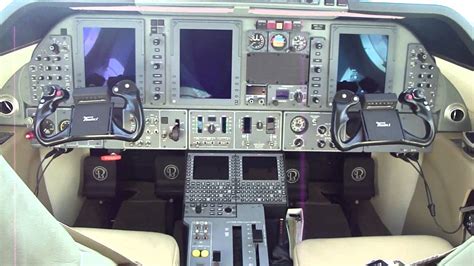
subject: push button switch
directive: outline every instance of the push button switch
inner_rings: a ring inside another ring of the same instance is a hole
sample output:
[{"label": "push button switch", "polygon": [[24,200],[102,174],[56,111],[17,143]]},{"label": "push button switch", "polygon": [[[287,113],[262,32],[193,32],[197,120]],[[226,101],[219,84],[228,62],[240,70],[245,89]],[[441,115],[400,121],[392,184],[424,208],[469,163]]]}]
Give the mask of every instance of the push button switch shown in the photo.
[{"label": "push button switch", "polygon": [[200,257],[201,255],[201,254],[200,250],[195,249],[195,250],[192,251],[192,256],[195,257]]},{"label": "push button switch", "polygon": [[202,250],[200,253],[201,257],[206,258],[209,256],[209,251],[207,250]]}]

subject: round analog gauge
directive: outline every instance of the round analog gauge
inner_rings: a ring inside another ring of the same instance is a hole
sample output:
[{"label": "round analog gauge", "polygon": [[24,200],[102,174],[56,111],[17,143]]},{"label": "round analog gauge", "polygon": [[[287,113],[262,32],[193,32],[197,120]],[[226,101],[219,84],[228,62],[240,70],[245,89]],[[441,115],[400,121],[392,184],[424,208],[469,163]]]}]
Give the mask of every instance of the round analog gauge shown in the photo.
[{"label": "round analog gauge", "polygon": [[308,41],[307,40],[305,36],[299,35],[297,35],[293,37],[291,41],[291,45],[296,51],[300,51],[304,50],[307,46]]},{"label": "round analog gauge", "polygon": [[249,45],[252,49],[256,50],[260,50],[261,49],[265,46],[266,40],[264,35],[260,33],[255,33],[250,36],[249,37]]},{"label": "round analog gauge", "polygon": [[66,120],[62,120],[59,124],[58,128],[60,132],[64,131],[65,130],[69,127],[70,123],[70,120],[68,119],[64,119]]},{"label": "round analog gauge", "polygon": [[280,34],[277,34],[272,37],[271,42],[272,47],[277,50],[281,50],[285,48],[287,43],[287,39],[284,35]]},{"label": "round analog gauge", "polygon": [[297,116],[291,120],[290,125],[291,130],[296,134],[301,134],[305,132],[308,128],[308,123],[307,119],[301,116]]},{"label": "round analog gauge", "polygon": [[55,125],[54,122],[49,119],[45,119],[42,123],[41,121],[40,128],[41,132],[46,136],[49,136],[53,134],[55,129]]}]

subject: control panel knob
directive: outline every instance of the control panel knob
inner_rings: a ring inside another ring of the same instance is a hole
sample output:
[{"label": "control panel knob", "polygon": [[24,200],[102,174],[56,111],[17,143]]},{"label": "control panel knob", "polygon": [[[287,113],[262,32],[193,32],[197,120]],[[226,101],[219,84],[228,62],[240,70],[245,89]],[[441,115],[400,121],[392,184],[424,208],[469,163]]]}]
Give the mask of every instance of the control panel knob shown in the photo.
[{"label": "control panel knob", "polygon": [[12,102],[8,101],[0,101],[0,113],[6,115],[12,114],[14,110],[14,106],[13,106]]},{"label": "control panel knob", "polygon": [[196,214],[200,214],[202,212],[202,208],[201,205],[197,205],[195,208],[195,212]]},{"label": "control panel knob", "polygon": [[298,103],[302,103],[303,101],[304,96],[302,92],[298,91],[294,93],[294,100]]},{"label": "control panel knob", "polygon": [[323,44],[321,42],[317,42],[315,45],[315,48],[318,49],[322,49],[323,48]]},{"label": "control panel knob", "polygon": [[298,138],[294,140],[294,145],[297,147],[302,147],[304,143],[304,141],[302,139]]},{"label": "control panel knob", "polygon": [[327,127],[325,126],[319,126],[317,130],[319,134],[324,135],[325,135],[327,131]]},{"label": "control panel knob", "polygon": [[208,132],[211,134],[215,133],[216,129],[216,126],[214,124],[210,124],[208,127]]},{"label": "control panel knob", "polygon": [[322,72],[322,68],[319,66],[315,66],[313,69],[315,73],[321,73]]},{"label": "control panel knob", "polygon": [[320,99],[317,97],[313,97],[312,99],[313,103],[317,104],[320,103]]},{"label": "control panel knob", "polygon": [[261,121],[257,122],[256,127],[256,128],[260,130],[263,129],[263,124]]},{"label": "control panel knob", "polygon": [[320,148],[324,148],[326,146],[326,142],[323,140],[319,140],[317,144],[318,147]]},{"label": "control panel knob", "polygon": [[174,141],[175,141],[175,142],[179,140],[180,127],[179,123],[176,123],[173,127],[170,133],[169,134],[169,138]]},{"label": "control panel knob", "polygon": [[422,52],[418,53],[417,56],[418,60],[422,61],[423,63],[427,58],[427,57],[426,53]]},{"label": "control panel knob", "polygon": [[227,213],[231,213],[232,212],[232,208],[231,207],[227,207],[223,210]]},{"label": "control panel knob", "polygon": [[58,45],[56,44],[52,44],[49,46],[49,50],[55,54],[59,54],[60,50]]},{"label": "control panel knob", "polygon": [[153,66],[154,69],[156,70],[160,69],[161,66],[160,63],[154,63]]}]

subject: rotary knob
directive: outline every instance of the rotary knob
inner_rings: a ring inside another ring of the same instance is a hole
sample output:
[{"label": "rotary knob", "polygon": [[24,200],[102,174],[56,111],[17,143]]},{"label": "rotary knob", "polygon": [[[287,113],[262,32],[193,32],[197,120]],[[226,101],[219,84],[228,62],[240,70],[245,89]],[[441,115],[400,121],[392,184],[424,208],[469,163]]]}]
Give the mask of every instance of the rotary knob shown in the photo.
[{"label": "rotary knob", "polygon": [[293,98],[294,96],[294,100],[298,103],[302,103],[303,101],[304,96],[302,92],[298,91],[296,93],[295,91]]},{"label": "rotary knob", "polygon": [[52,44],[49,46],[49,50],[55,54],[59,54],[60,50],[58,45],[56,44]]},{"label": "rotary knob", "polygon": [[214,124],[210,124],[208,127],[208,132],[211,134],[215,133],[216,129],[216,126]]}]

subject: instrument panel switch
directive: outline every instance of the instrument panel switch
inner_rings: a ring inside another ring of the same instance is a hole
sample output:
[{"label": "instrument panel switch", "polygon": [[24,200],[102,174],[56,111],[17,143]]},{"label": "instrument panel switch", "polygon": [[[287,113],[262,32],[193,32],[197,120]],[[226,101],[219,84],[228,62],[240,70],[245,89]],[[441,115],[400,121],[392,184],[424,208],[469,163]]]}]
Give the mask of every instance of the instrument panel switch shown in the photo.
[{"label": "instrument panel switch", "polygon": [[275,122],[275,118],[273,117],[267,117],[266,122],[266,133],[269,134],[275,134],[276,131],[275,130],[276,127]]},{"label": "instrument panel switch", "polygon": [[202,250],[200,254],[202,256],[200,257],[207,258],[209,255],[209,251],[207,250]]},{"label": "instrument panel switch", "polygon": [[213,255],[212,260],[214,262],[221,262],[221,252],[219,251],[213,251]]},{"label": "instrument panel switch", "polygon": [[195,257],[200,257],[201,253],[200,250],[195,249],[195,250],[192,251],[192,256]]}]

